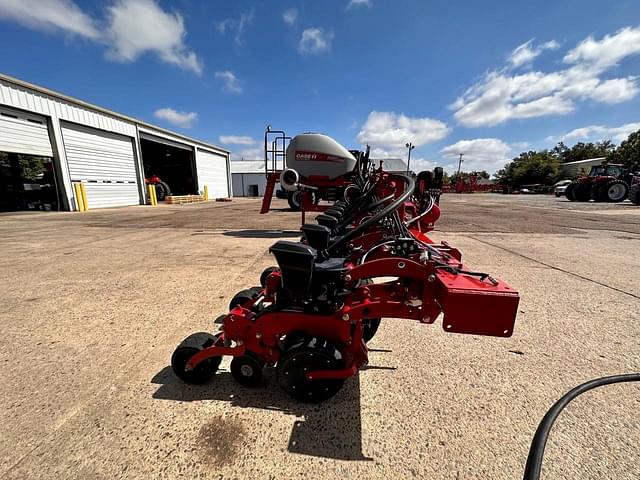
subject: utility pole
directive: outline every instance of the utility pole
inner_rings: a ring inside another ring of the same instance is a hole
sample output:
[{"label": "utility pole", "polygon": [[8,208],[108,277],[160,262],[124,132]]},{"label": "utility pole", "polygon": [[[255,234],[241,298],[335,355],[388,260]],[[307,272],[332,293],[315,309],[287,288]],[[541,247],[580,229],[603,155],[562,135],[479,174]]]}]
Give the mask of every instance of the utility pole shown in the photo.
[{"label": "utility pole", "polygon": [[458,179],[459,181],[461,169],[461,164],[463,161],[462,157],[465,155],[462,153],[460,153],[459,156],[459,164],[457,173]]},{"label": "utility pole", "polygon": [[416,147],[414,146],[413,146],[411,142],[409,142],[405,145],[408,149],[408,154],[407,169],[406,173],[409,174],[410,167],[411,151]]}]

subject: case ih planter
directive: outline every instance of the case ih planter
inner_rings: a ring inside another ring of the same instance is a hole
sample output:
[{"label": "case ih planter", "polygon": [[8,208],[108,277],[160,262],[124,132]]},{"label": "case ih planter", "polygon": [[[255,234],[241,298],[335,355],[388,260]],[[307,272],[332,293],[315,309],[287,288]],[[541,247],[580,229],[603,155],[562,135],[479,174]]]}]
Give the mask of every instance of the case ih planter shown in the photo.
[{"label": "case ih planter", "polygon": [[[225,355],[232,356],[231,371],[236,380],[246,386],[260,385],[264,366],[276,366],[279,384],[290,396],[304,402],[319,402],[336,394],[346,380],[367,364],[367,342],[376,332],[381,318],[414,320],[427,324],[434,323],[441,314],[445,332],[505,337],[512,336],[519,300],[518,293],[504,282],[484,273],[474,271],[462,263],[460,252],[446,243],[435,244],[427,235],[441,214],[438,203],[443,171],[421,172],[416,181],[405,175],[396,175],[371,167],[367,153],[346,151],[353,159],[351,170],[341,177],[350,181],[344,185],[342,198],[316,218],[316,223],[302,225],[302,242],[278,241],[269,249],[278,263],[261,274],[261,286],[241,291],[231,300],[229,313],[223,316],[220,333],[197,333],[185,339],[173,353],[172,366],[177,376],[189,383],[204,383],[213,376]],[[291,141],[318,158],[329,158],[335,154],[337,142],[317,143],[315,151],[304,145],[309,136],[304,135]],[[301,183],[302,175],[290,169],[283,179],[290,187],[306,194],[318,193],[318,188]]]}]

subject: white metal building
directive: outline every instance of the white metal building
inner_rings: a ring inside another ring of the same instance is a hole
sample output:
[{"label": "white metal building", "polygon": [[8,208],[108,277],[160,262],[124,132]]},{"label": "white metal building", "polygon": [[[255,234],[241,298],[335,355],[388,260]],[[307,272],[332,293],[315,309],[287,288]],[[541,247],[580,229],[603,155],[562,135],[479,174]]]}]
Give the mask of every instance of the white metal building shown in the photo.
[{"label": "white metal building", "polygon": [[[72,183],[82,182],[85,186],[89,208],[136,205],[146,203],[145,176],[156,175],[168,184],[174,194],[196,194],[208,186],[209,198],[231,197],[231,182],[229,151],[108,110],[5,75],[0,74],[0,198],[0,210],[31,208],[35,205],[50,205],[47,209],[76,210],[77,206]],[[50,198],[44,204],[36,192],[47,192]]]},{"label": "white metal building", "polygon": [[264,160],[245,160],[241,161],[231,161],[232,186],[233,196],[240,197],[260,197],[264,196],[266,185],[265,164]]},{"label": "white metal building", "polygon": [[595,157],[597,158],[592,158],[578,161],[568,162],[561,164],[561,173],[567,176],[576,176],[582,174],[588,174],[592,166],[598,166],[602,164],[606,159],[606,157]]}]

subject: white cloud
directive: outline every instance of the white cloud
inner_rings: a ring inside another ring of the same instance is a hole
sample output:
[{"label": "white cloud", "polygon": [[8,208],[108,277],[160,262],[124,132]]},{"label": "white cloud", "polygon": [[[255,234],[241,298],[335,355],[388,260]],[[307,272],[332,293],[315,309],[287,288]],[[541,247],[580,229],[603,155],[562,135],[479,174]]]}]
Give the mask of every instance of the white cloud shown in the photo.
[{"label": "white cloud", "polygon": [[598,71],[602,71],[615,65],[626,57],[640,53],[640,27],[626,27],[613,34],[606,35],[599,41],[590,36],[565,55],[564,62],[568,64],[587,64]]},{"label": "white cloud", "polygon": [[[106,10],[106,18],[98,22],[85,13],[71,0],[0,0],[0,17],[11,19],[35,29],[56,31],[81,36],[108,46],[107,59],[123,62],[132,62],[144,54],[149,53],[154,54],[162,61],[199,74],[202,74],[202,63],[196,55],[184,42],[186,31],[183,17],[178,13],[165,12],[154,0],[115,0]],[[101,30],[97,25],[104,25]]]},{"label": "white cloud", "polygon": [[120,0],[108,8],[108,25],[106,36],[110,44],[109,58],[119,61],[129,62],[134,61],[141,55],[148,52],[155,54],[163,61],[198,74],[202,74],[202,65],[196,54],[183,43],[186,35],[183,18],[180,14],[164,12],[154,0]]},{"label": "white cloud", "polygon": [[370,157],[374,159],[399,158],[406,158],[408,153],[407,147],[401,146],[403,147],[393,147],[389,148],[381,147],[372,147],[370,153]]},{"label": "white cloud", "polygon": [[283,20],[287,25],[292,26],[296,24],[298,16],[298,10],[294,8],[290,8],[290,9],[285,10],[282,15]]},{"label": "white cloud", "polygon": [[[401,159],[406,162],[408,158],[408,150],[404,145],[401,147],[386,148],[376,147],[372,148],[370,152],[370,158],[378,160],[379,159]],[[415,172],[420,172],[426,170],[431,170],[438,165],[434,162],[419,156],[413,151],[410,163],[410,169]]]},{"label": "white cloud", "polygon": [[171,108],[162,108],[154,111],[154,116],[159,119],[163,120],[175,126],[186,128],[190,128],[197,119],[199,115],[195,112],[183,112],[177,111]]},{"label": "white cloud", "polygon": [[[437,166],[439,166],[437,162],[432,161],[422,157],[414,158],[412,155],[409,167],[411,171],[418,173],[423,171],[427,171],[427,170],[431,171]],[[406,156],[404,159],[406,162]]]},{"label": "white cloud", "polygon": [[346,9],[349,10],[356,7],[365,6],[369,7],[373,6],[371,0],[349,0]]},{"label": "white cloud", "polygon": [[231,135],[227,136],[221,135],[218,140],[223,144],[247,145],[252,145],[256,144],[256,140],[249,136],[239,136]]},{"label": "white cloud", "polygon": [[591,95],[593,99],[603,103],[614,104],[630,100],[636,96],[638,92],[638,86],[636,82],[636,77],[630,77],[628,78],[622,78],[607,80],[600,83],[593,91]]},{"label": "white cloud", "polygon": [[228,18],[221,21],[216,24],[216,28],[220,34],[224,35],[228,32],[235,31],[234,40],[237,45],[244,45],[244,36],[248,27],[252,24],[255,16],[255,11],[252,7],[251,9],[243,12],[240,15],[237,19],[233,18]]},{"label": "white cloud", "polygon": [[264,160],[264,151],[260,148],[255,147],[251,148],[247,148],[239,150],[240,151],[231,152],[230,156],[231,160]]},{"label": "white cloud", "polygon": [[[604,72],[628,56],[640,53],[640,27],[623,29],[598,41],[590,37],[565,55],[564,62],[571,65],[567,68],[547,73],[538,71],[514,74],[507,69],[490,71],[479,81],[471,87],[450,106],[457,121],[468,127],[493,126],[514,119],[567,114],[575,110],[576,102],[588,100],[609,104],[623,102],[635,97],[639,90],[636,77],[605,79],[601,78]],[[522,52],[531,47],[528,43],[517,48]],[[528,53],[520,56],[516,63],[526,60]]]},{"label": "white cloud", "polygon": [[93,19],[87,15],[71,0],[1,0],[0,5],[0,17],[15,21],[30,28],[46,31],[61,31],[72,35],[76,35],[97,41],[101,35]]},{"label": "white cloud", "polygon": [[298,52],[305,54],[313,54],[331,51],[331,43],[334,37],[334,33],[331,31],[326,31],[321,28],[308,28],[303,31],[298,47]]},{"label": "white cloud", "polygon": [[414,118],[392,112],[384,112],[372,111],[356,137],[361,144],[368,144],[375,147],[402,149],[407,142],[412,142],[416,147],[439,140],[447,136],[450,130],[445,123],[435,119],[427,118]]},{"label": "white cloud", "polygon": [[234,93],[239,94],[243,91],[239,81],[233,72],[226,70],[228,71],[219,71],[215,73],[215,78],[224,82],[223,91],[230,93]]},{"label": "white cloud", "polygon": [[533,40],[529,40],[512,51],[508,58],[508,62],[515,68],[524,65],[529,64],[545,50],[554,50],[559,48],[559,44],[554,39],[538,46],[533,45]]},{"label": "white cloud", "polygon": [[[563,141],[570,140],[602,140],[611,139],[617,142],[621,142],[627,139],[630,134],[636,131],[640,130],[640,122],[636,122],[632,123],[628,123],[617,127],[609,127],[601,125],[592,125],[575,129],[559,137],[559,139]],[[550,140],[555,140],[555,137],[550,137]]]},{"label": "white cloud", "polygon": [[504,166],[510,159],[511,147],[500,139],[494,138],[478,138],[480,139],[461,140],[451,145],[445,147],[439,152],[446,158],[456,160],[455,165],[457,170],[457,161],[461,152],[463,155],[463,171],[484,170],[490,173],[494,172]]}]

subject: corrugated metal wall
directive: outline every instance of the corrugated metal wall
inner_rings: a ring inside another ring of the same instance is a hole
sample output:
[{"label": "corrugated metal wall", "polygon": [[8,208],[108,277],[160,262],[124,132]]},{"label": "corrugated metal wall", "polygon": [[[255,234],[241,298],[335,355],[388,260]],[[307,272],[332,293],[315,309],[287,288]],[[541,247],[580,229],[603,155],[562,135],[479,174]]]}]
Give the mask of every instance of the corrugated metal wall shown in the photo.
[{"label": "corrugated metal wall", "polygon": [[63,122],[62,127],[63,140],[70,174],[72,182],[83,182],[86,187],[87,199],[89,208],[96,208],[135,205],[140,203],[136,168],[136,163],[132,138],[126,136]]},{"label": "corrugated metal wall", "polygon": [[266,178],[264,174],[250,173],[232,173],[233,195],[239,197],[249,196],[249,185],[258,185],[258,196],[264,196],[266,185]]},{"label": "corrugated metal wall", "polygon": [[0,79],[0,104],[4,104],[32,112],[48,116],[53,116],[59,119],[125,135],[135,138],[136,132],[135,124],[105,114],[90,110],[79,105],[74,105],[61,99],[30,90],[13,84]]},{"label": "corrugated metal wall", "polygon": [[13,110],[0,108],[0,151],[35,155],[39,156],[52,157],[53,155],[46,118]]},{"label": "corrugated metal wall", "polygon": [[196,154],[196,162],[198,181],[198,187],[199,191],[203,191],[206,184],[210,198],[220,198],[229,196],[228,175],[226,157],[215,153],[197,149]]}]

